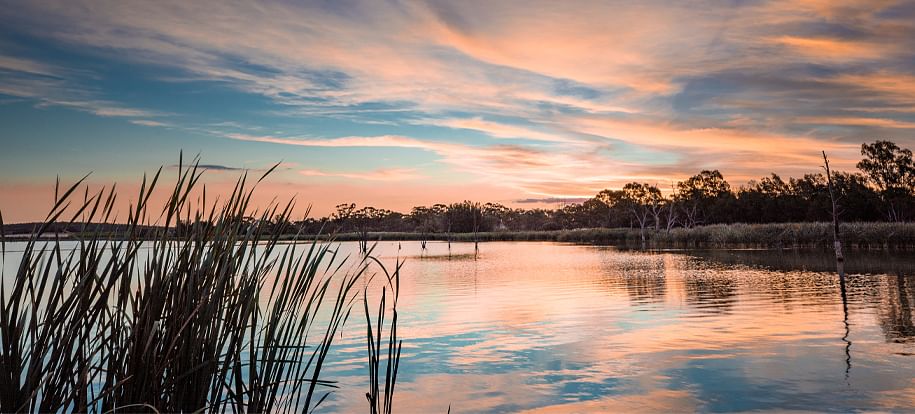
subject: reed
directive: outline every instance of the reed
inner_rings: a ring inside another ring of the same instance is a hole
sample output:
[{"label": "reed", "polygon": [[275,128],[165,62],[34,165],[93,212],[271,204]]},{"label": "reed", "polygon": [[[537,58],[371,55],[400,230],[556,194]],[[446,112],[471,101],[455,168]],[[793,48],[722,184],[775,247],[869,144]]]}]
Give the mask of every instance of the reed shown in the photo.
[{"label": "reed", "polygon": [[[205,187],[196,192],[201,173],[195,164],[178,170],[178,178],[164,206],[157,210],[148,202],[161,176],[161,169],[148,180],[145,176],[136,202],[114,241],[103,229],[82,232],[71,251],[60,240],[40,241],[44,232],[56,224],[114,222],[115,188],[78,194],[83,180],[66,189],[56,189],[54,207],[26,243],[16,272],[0,286],[0,412],[111,412],[116,410],[174,412],[305,412],[319,406],[337,385],[321,373],[334,340],[361,294],[368,310],[367,269],[382,264],[368,255],[343,257],[328,243],[295,235],[279,244],[279,231],[268,234],[245,217],[289,219],[294,203],[255,209],[250,205],[252,191],[268,172],[252,183],[244,174],[225,201],[208,203]],[[379,306],[375,336],[368,334],[369,347],[381,347],[382,318],[386,311],[395,315],[389,326],[388,340],[397,350],[369,358],[376,368],[383,359],[389,366],[384,397],[385,413],[390,411],[400,347],[396,332],[396,298],[392,307]],[[400,265],[391,273],[386,273],[390,286],[398,285]],[[4,260],[7,256],[5,237],[0,233]],[[180,217],[194,225],[175,226]]]}]

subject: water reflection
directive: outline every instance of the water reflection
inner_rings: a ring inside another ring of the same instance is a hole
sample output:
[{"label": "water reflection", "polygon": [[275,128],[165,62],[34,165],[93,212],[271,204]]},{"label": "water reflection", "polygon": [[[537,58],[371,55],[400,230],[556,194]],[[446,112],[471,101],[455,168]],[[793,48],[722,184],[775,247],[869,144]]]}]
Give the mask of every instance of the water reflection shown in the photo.
[{"label": "water reflection", "polygon": [[640,254],[635,252],[629,255],[616,255],[608,254],[600,256],[601,264],[601,270],[605,277],[605,283],[610,286],[625,286],[630,300],[634,303],[664,302],[666,294],[666,286],[664,256],[647,253]]},{"label": "water reflection", "polygon": [[849,340],[851,330],[848,318],[849,314],[848,309],[848,305],[846,281],[846,275],[844,272],[843,264],[840,260],[838,263],[838,271],[840,286],[840,291],[842,303],[843,315],[844,334],[842,340],[845,344],[846,365],[845,378],[846,382],[848,382],[851,369],[851,349],[852,343],[850,339]]},{"label": "water reflection", "polygon": [[[485,243],[474,261],[472,245],[454,244],[450,260],[446,248],[431,242],[426,253],[412,251],[406,242],[401,255],[409,256],[403,283],[405,354],[395,407],[408,412],[443,412],[450,403],[454,412],[574,412],[800,410],[830,411],[907,409],[915,392],[912,331],[913,285],[910,281],[915,262],[911,257],[886,255],[849,255],[845,282],[837,278],[834,258],[827,252],[642,252],[546,243]],[[341,391],[326,410],[347,412],[361,409],[360,394]],[[349,383],[359,389],[360,378],[351,378]],[[353,347],[353,362],[362,355]]]},{"label": "water reflection", "polygon": [[[418,243],[380,243],[376,249],[386,263],[406,258],[401,284],[399,334],[405,339],[394,407],[398,412],[445,412],[450,404],[453,412],[656,412],[769,410],[858,411],[905,411],[915,406],[915,278],[915,258],[910,254],[848,253],[845,280],[839,280],[831,252],[763,251],[647,252],[621,251],[612,248],[542,243],[483,243],[476,252],[472,243],[429,242],[424,251]],[[322,412],[362,412],[366,405],[364,325],[354,316],[338,341],[326,371],[341,387],[322,404]],[[356,244],[342,244],[341,254],[357,252]]]},{"label": "water reflection", "polygon": [[688,303],[702,312],[717,313],[725,313],[729,311],[737,299],[737,287],[736,282],[732,279],[714,273],[712,274],[699,274],[686,278],[685,283]]},{"label": "water reflection", "polygon": [[915,341],[915,321],[913,317],[912,309],[915,304],[915,281],[912,277],[898,276],[886,284],[886,294],[881,296],[879,310],[881,327],[888,341],[899,342],[910,342]]},{"label": "water reflection", "polygon": [[[857,301],[870,300],[879,303],[878,310],[879,323],[887,341],[898,342],[908,342],[915,341],[915,320],[912,310],[915,305],[915,255],[904,252],[852,251],[841,269],[850,274],[847,278],[857,289],[856,296]],[[816,250],[809,251],[799,250],[708,250],[689,253],[707,261],[732,266],[751,266],[789,273],[801,271],[814,271],[828,274],[836,268],[836,262],[830,251]],[[792,294],[800,281],[783,281],[777,286],[771,286],[772,290],[784,294]],[[848,297],[845,280],[840,278],[840,293],[846,318],[848,310]],[[882,275],[877,280],[867,275]],[[812,289],[813,292],[824,292],[824,289]]]},{"label": "water reflection", "polygon": [[[836,272],[836,262],[834,254],[831,250],[806,250],[800,249],[766,250],[742,249],[740,250],[701,250],[689,251],[688,254],[721,264],[759,267],[776,271],[791,271]],[[911,252],[885,251],[853,251],[846,252],[844,269],[847,274],[876,274],[915,275],[915,254]]]}]

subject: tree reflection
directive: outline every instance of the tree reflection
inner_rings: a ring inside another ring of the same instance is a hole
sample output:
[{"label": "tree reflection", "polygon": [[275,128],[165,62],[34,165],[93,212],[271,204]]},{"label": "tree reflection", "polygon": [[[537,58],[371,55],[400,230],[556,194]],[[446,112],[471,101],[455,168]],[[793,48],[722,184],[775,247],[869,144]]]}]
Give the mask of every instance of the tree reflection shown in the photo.
[{"label": "tree reflection", "polygon": [[[830,250],[778,249],[767,250],[692,250],[688,254],[726,265],[749,266],[782,272],[799,271],[828,272],[832,273],[836,271],[836,260],[834,255]],[[874,251],[853,250],[845,252],[844,271],[849,274],[900,274],[915,275],[915,256],[891,251]]]},{"label": "tree reflection", "polygon": [[667,293],[667,281],[665,274],[664,256],[651,253],[630,253],[625,255],[612,255],[604,256],[601,263],[603,272],[606,276],[606,283],[612,287],[620,287],[625,289],[631,302],[635,303],[656,302],[663,302]]},{"label": "tree reflection", "polygon": [[718,277],[707,275],[691,275],[685,279],[686,301],[691,305],[705,312],[716,313],[728,313],[737,299],[737,283],[731,278]]},{"label": "tree reflection", "polygon": [[642,271],[630,272],[626,274],[625,281],[630,299],[635,302],[659,302],[664,300],[666,293],[666,280],[663,273],[663,268],[659,271]]},{"label": "tree reflection", "polygon": [[849,379],[851,367],[851,347],[852,343],[850,339],[850,330],[848,306],[848,297],[846,283],[846,276],[844,268],[844,263],[841,261],[837,261],[837,271],[839,278],[841,300],[842,298],[843,316],[844,333],[842,340],[845,344],[846,367],[845,372],[845,377],[846,383],[849,383]]},{"label": "tree reflection", "polygon": [[899,275],[894,278],[889,278],[886,287],[886,294],[882,296],[881,305],[879,309],[880,324],[887,341],[898,342],[909,342],[915,340],[915,322],[913,318],[912,310],[915,305],[915,281],[910,277]]}]

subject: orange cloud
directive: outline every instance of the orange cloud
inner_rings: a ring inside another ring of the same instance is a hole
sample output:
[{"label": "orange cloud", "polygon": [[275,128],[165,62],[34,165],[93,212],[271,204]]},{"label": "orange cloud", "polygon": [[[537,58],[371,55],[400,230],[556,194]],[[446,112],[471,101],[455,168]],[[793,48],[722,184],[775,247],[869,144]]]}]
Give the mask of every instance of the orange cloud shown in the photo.
[{"label": "orange cloud", "polygon": [[819,164],[820,151],[825,150],[840,158],[854,159],[859,145],[815,139],[809,137],[780,135],[751,131],[735,128],[702,128],[684,129],[669,125],[637,120],[621,120],[608,117],[569,117],[565,123],[568,127],[580,132],[624,141],[629,143],[665,149],[677,149],[694,151],[701,154],[712,154],[725,158],[730,154],[751,153],[761,157],[776,157],[808,168]]},{"label": "orange cloud", "polygon": [[843,85],[852,85],[877,94],[882,98],[875,103],[879,104],[888,100],[892,103],[915,105],[915,75],[908,73],[896,73],[889,71],[879,71],[863,74],[842,74],[829,79],[827,81]]},{"label": "orange cloud", "polygon": [[830,38],[808,38],[792,36],[781,36],[771,40],[775,43],[785,46],[805,56],[818,59],[841,60],[874,59],[882,58],[892,51],[892,45],[877,44],[868,42],[853,41]]},{"label": "orange cloud", "polygon": [[814,125],[841,125],[860,126],[886,128],[899,129],[915,129],[915,122],[910,122],[881,118],[855,117],[799,117],[796,122],[813,124]]}]

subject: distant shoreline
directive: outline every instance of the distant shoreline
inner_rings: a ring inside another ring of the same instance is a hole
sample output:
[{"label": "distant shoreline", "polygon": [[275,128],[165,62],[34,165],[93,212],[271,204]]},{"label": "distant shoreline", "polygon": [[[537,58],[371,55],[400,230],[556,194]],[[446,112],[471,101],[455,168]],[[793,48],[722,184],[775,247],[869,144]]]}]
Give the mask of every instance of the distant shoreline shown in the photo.
[{"label": "distant shoreline", "polygon": [[[666,230],[645,229],[646,247],[657,248],[832,248],[831,223],[773,223],[769,224],[721,224]],[[483,242],[494,241],[551,241],[583,244],[641,246],[640,228],[590,228],[544,231],[504,231],[472,233],[451,233],[368,232],[367,241],[423,241]],[[847,247],[857,249],[901,250],[915,250],[915,223],[843,223],[841,227],[841,238]],[[333,239],[337,241],[358,241],[362,237],[357,233],[344,233],[335,235],[310,235],[305,238]]]},{"label": "distant shoreline", "polygon": [[[831,223],[720,224],[667,230],[645,229],[645,247],[654,248],[832,248]],[[641,246],[641,233],[639,228],[586,228],[580,229],[529,231],[500,231],[469,233],[367,232],[364,237],[368,241],[443,241],[464,242],[519,241],[550,241],[583,244]],[[846,246],[857,249],[897,250],[915,250],[915,223],[842,223],[841,228],[841,238]],[[348,232],[335,234],[299,235],[298,240],[347,241],[361,241],[364,234]],[[91,233],[60,232],[41,236],[39,240],[78,240],[91,237]],[[101,239],[118,240],[124,238],[114,226],[102,232]],[[28,233],[8,234],[4,237],[6,242],[25,242],[32,236]],[[294,234],[279,235],[279,240],[288,241],[296,238]],[[148,227],[148,232],[161,234],[162,228]],[[150,239],[157,237],[140,237]]]}]

